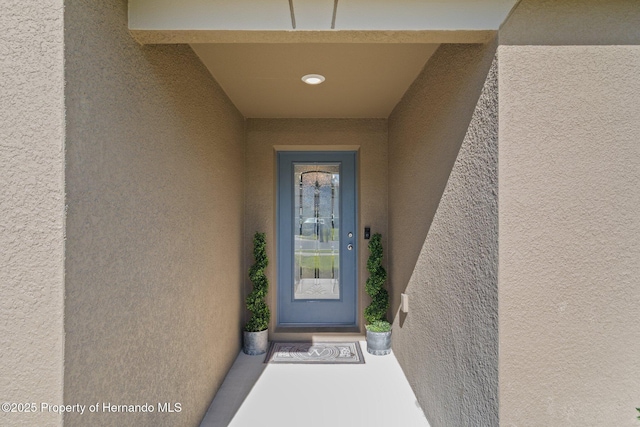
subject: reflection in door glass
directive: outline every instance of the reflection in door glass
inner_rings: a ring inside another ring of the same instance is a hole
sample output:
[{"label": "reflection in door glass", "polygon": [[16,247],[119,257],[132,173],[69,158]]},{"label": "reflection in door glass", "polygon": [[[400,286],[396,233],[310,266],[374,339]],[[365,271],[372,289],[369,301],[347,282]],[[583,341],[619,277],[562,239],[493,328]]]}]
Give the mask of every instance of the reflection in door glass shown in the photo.
[{"label": "reflection in door glass", "polygon": [[307,164],[294,164],[294,198],[295,202],[294,219],[294,299],[340,299],[339,269],[340,265],[339,252],[339,179],[340,165],[336,163],[332,164]]}]

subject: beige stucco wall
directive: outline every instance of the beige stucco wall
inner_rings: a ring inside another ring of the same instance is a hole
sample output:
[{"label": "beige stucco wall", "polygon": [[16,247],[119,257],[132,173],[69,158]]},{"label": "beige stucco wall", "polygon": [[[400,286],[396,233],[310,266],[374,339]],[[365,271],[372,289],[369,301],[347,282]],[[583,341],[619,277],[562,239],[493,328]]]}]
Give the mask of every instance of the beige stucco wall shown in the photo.
[{"label": "beige stucco wall", "polygon": [[[38,404],[42,402],[61,403],[63,390],[64,240],[64,133],[63,0],[43,2],[33,1],[3,1],[0,14],[0,154],[0,273],[0,393],[2,402],[33,402]],[[0,413],[0,425],[25,426],[61,426],[62,417],[52,413],[5,413]]]},{"label": "beige stucco wall", "polygon": [[[396,314],[393,327],[393,349],[431,426],[498,426],[497,242],[497,63],[494,57],[496,44],[486,45],[442,45],[431,59],[389,119],[389,188],[390,281],[392,292],[392,309]],[[405,314],[397,311],[401,291],[409,295],[409,312]]]},{"label": "beige stucco wall", "polygon": [[500,44],[511,45],[630,45],[638,44],[640,36],[640,8],[636,0],[564,0],[560,1],[544,0],[521,0],[501,27],[499,32]]},{"label": "beige stucco wall", "polygon": [[[251,250],[253,235],[256,231],[267,232],[267,252],[271,262],[267,272],[270,282],[268,298],[272,311],[271,338],[286,337],[274,333],[276,312],[276,211],[276,150],[349,150],[358,152],[357,161],[359,209],[358,218],[360,229],[356,233],[359,244],[359,304],[360,318],[364,305],[369,304],[363,291],[366,274],[367,243],[362,234],[364,226],[370,226],[372,233],[379,232],[385,237],[387,233],[387,121],[383,119],[249,119],[247,123],[246,161],[245,242],[245,271],[253,262]],[[252,288],[248,278],[245,282],[247,292]]]},{"label": "beige stucco wall", "polygon": [[[499,50],[500,106],[500,222],[499,291],[500,365],[500,420],[506,426],[637,426],[635,407],[640,406],[640,233],[640,81],[637,74],[640,69],[640,4],[630,1],[572,1],[561,7],[553,2],[523,1],[501,33]],[[576,34],[589,41],[592,46],[576,46]]]},{"label": "beige stucco wall", "polygon": [[155,413],[65,415],[65,425],[197,426],[239,350],[242,318],[243,170],[244,120],[188,46],[140,47],[127,32],[127,1],[121,0],[90,2],[69,0],[65,5],[66,108],[67,112],[66,182],[68,202],[65,327],[66,333],[64,403],[156,404],[160,402],[181,403],[181,413]]}]

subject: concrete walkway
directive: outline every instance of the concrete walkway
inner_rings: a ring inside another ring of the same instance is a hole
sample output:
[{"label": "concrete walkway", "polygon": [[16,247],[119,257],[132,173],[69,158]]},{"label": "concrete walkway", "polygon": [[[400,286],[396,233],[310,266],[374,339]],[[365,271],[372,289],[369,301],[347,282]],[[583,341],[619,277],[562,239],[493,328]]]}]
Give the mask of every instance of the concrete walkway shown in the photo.
[{"label": "concrete walkway", "polygon": [[366,352],[366,342],[360,341],[366,364],[355,365],[263,364],[264,355],[250,356],[240,353],[213,401],[200,427],[247,427],[251,426],[282,427],[343,427],[390,427],[394,426],[413,427],[430,427],[394,355],[374,356]]}]

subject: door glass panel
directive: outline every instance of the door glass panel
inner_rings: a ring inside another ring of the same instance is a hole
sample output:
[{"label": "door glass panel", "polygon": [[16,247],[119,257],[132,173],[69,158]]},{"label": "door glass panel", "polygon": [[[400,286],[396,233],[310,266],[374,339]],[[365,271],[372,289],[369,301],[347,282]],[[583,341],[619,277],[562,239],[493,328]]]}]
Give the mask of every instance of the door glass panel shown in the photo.
[{"label": "door glass panel", "polygon": [[340,163],[329,163],[319,164],[301,163],[294,165],[294,210],[293,233],[295,237],[294,248],[294,300],[340,299],[339,217],[340,171]]}]

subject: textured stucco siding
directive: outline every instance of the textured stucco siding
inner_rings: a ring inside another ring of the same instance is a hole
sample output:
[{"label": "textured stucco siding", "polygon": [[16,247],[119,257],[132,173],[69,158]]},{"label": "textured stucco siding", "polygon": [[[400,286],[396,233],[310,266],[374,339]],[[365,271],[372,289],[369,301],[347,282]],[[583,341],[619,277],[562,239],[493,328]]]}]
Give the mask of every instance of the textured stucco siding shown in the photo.
[{"label": "textured stucco siding", "polygon": [[593,425],[637,426],[635,406],[640,406],[640,167],[640,47],[500,47],[500,385],[501,419],[509,426],[576,426]]},{"label": "textured stucco siding", "polygon": [[640,5],[637,0],[520,0],[499,31],[500,45],[542,45],[546,46],[559,45],[637,45],[640,38]]},{"label": "textured stucco siding", "polygon": [[[362,325],[362,310],[368,303],[364,289],[364,282],[368,275],[366,271],[367,241],[363,239],[363,226],[370,226],[372,233],[379,232],[385,237],[387,229],[387,121],[383,119],[249,119],[247,123],[246,170],[246,226],[245,245],[251,249],[253,234],[257,231],[267,232],[267,249],[271,264],[268,270],[270,288],[268,298],[273,311],[271,329],[272,336],[275,324],[276,295],[276,211],[276,150],[345,150],[357,151],[358,220],[360,229],[355,231],[359,246],[358,286],[359,310],[359,321]],[[247,268],[254,262],[250,252],[246,250],[245,264]],[[246,287],[249,291],[252,285],[247,281]]]},{"label": "textured stucco siding", "polygon": [[242,313],[242,289],[244,120],[188,46],[140,47],[127,32],[127,2],[123,0],[93,1],[68,0],[65,6],[65,38],[67,127],[66,180],[68,199],[65,326],[66,332],[64,401],[69,404],[103,402],[115,404],[181,403],[181,413],[154,413],[65,415],[65,425],[197,426],[240,348]]},{"label": "textured stucco siding", "polygon": [[[2,166],[0,174],[0,304],[0,401],[21,403],[32,402],[38,405],[42,402],[61,403],[63,390],[64,242],[64,135],[63,0],[45,2],[5,0],[0,7],[0,159]],[[61,426],[62,417],[53,413],[0,413],[0,425],[23,426]]]},{"label": "textured stucco siding", "polygon": [[498,426],[497,241],[497,124],[497,62],[494,58],[495,44],[480,46],[441,46],[390,118],[390,182],[389,226],[390,232],[391,282],[394,298],[394,314],[398,308],[398,294],[404,291],[409,295],[409,314],[397,312],[393,328],[393,349],[429,421],[431,426]]},{"label": "textured stucco siding", "polygon": [[[640,154],[640,4],[636,1],[593,1],[546,2],[523,0],[500,32],[499,63],[500,99],[499,191],[500,195],[499,315],[500,345],[500,420],[505,426],[638,426],[636,407],[640,407]],[[575,45],[577,36],[592,46]]]}]

